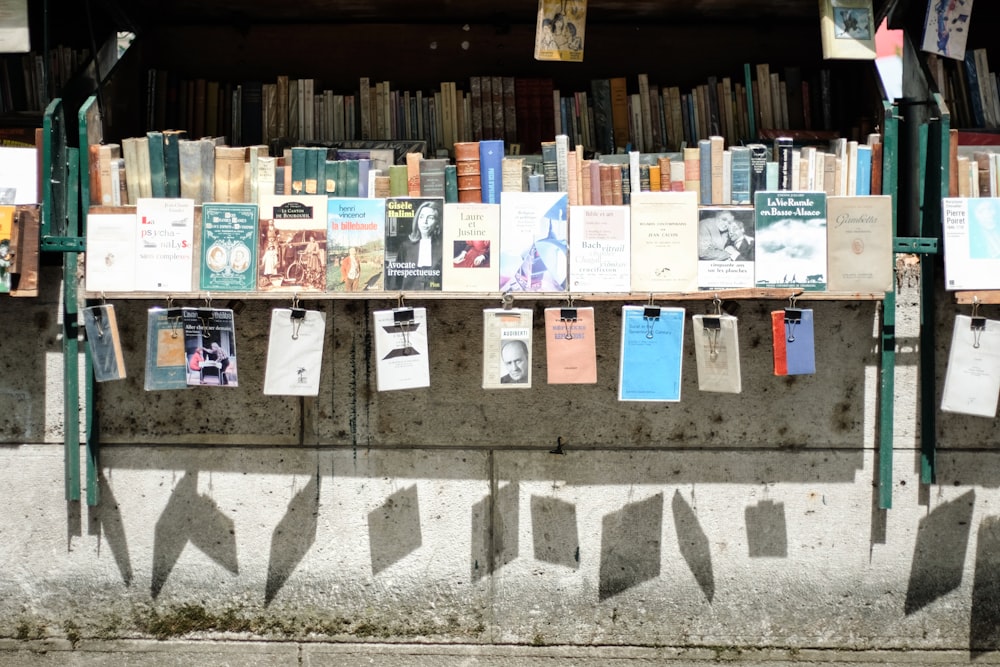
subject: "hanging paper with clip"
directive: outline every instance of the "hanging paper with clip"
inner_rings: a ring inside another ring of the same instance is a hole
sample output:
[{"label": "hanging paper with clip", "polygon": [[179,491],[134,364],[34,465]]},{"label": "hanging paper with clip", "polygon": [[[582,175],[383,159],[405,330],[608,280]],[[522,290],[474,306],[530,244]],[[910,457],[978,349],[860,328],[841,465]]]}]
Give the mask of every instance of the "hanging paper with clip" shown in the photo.
[{"label": "hanging paper with clip", "polygon": [[548,384],[591,384],[597,382],[597,371],[594,314],[593,307],[545,308],[545,332],[547,380]]},{"label": "hanging paper with clip", "polygon": [[426,308],[399,307],[394,309],[374,311],[373,316],[375,335],[376,369],[377,391],[383,391],[426,387],[430,385]]},{"label": "hanging paper with clip", "polygon": [[505,307],[484,310],[483,383],[483,389],[518,388],[530,388],[532,377],[532,334],[533,310]]},{"label": "hanging paper with clip", "polygon": [[652,306],[626,306],[622,308],[622,324],[619,387],[619,401],[663,401],[678,402],[680,398],[684,317],[684,308],[663,308]]},{"label": "hanging paper with clip", "polygon": [[976,305],[972,316],[956,315],[942,396],[941,410],[948,412],[960,413],[995,419],[1000,395],[1000,321],[978,316]]},{"label": "hanging paper with clip", "polygon": [[741,374],[737,327],[738,321],[736,317],[721,312],[720,304],[716,300],[716,312],[712,314],[696,314],[692,316],[692,322],[699,390],[708,392],[741,393]]},{"label": "hanging paper with clip", "polygon": [[148,310],[147,319],[147,333],[144,387],[145,391],[183,389],[187,387],[187,362],[185,354],[185,342],[181,308],[169,308],[155,307]]},{"label": "hanging paper with clip", "polygon": [[774,374],[778,376],[812,374],[816,373],[815,360],[813,310],[795,307],[793,296],[789,308],[771,312],[773,341]]},{"label": "hanging paper with clip", "polygon": [[95,380],[98,382],[125,379],[126,373],[115,311],[113,304],[103,304],[82,309],[87,337],[87,344],[90,351]]},{"label": "hanging paper with clip", "polygon": [[293,308],[277,308],[272,310],[263,388],[264,395],[317,396],[319,391],[325,334],[326,312],[305,309],[293,304]]},{"label": "hanging paper with clip", "polygon": [[234,318],[233,310],[226,308],[214,308],[210,306],[202,308],[185,307],[181,309],[186,353],[188,362],[187,384],[195,386],[213,386],[238,387]]}]

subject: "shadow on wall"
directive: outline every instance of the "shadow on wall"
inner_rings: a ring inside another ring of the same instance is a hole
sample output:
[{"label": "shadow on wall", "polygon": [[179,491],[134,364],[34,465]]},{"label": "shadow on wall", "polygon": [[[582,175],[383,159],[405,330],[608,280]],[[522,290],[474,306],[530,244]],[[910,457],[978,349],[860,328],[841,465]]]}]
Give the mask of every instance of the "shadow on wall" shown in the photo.
[{"label": "shadow on wall", "polygon": [[663,494],[656,494],[648,499],[628,504],[620,510],[606,515],[602,522],[601,557],[599,572],[599,599],[604,600],[646,581],[656,578],[660,574],[661,540],[663,521]]},{"label": "shadow on wall", "polygon": [[317,471],[303,489],[296,493],[289,503],[286,514],[277,525],[272,534],[267,580],[265,587],[265,604],[270,603],[281,589],[295,569],[309,551],[315,542],[317,531],[320,500],[320,475]]},{"label": "shadow on wall", "polygon": [[579,569],[580,549],[575,505],[558,499],[541,496],[532,496],[530,501],[531,511],[534,559],[574,569]]},{"label": "shadow on wall", "polygon": [[519,485],[513,482],[499,488],[495,495],[488,495],[472,507],[471,564],[471,581],[475,582],[492,573],[517,558],[519,547]]},{"label": "shadow on wall", "polygon": [[970,491],[955,499],[939,505],[919,522],[904,609],[906,615],[911,615],[946,594],[958,588],[962,580],[976,492]]},{"label": "shadow on wall", "polygon": [[372,572],[376,575],[420,547],[422,542],[417,485],[414,484],[389,496],[384,504],[368,514],[368,522]]}]

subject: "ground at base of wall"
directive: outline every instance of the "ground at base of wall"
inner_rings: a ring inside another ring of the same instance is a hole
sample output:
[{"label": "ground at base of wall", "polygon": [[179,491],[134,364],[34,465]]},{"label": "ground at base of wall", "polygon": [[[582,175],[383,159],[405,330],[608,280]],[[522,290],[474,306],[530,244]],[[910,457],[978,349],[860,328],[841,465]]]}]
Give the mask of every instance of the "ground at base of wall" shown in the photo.
[{"label": "ground at base of wall", "polygon": [[179,640],[167,641],[133,640],[111,641],[80,641],[74,645],[64,640],[0,640],[0,667],[93,667],[114,664],[141,664],[145,667],[171,667],[188,664],[256,666],[271,665],[301,665],[305,667],[335,664],[341,667],[369,666],[388,667],[562,667],[598,667],[620,665],[706,665],[717,664],[774,667],[813,665],[848,665],[852,667],[871,667],[889,665],[925,666],[980,665],[1000,665],[1000,652],[976,653],[958,650],[931,651],[807,649],[742,649],[729,647],[705,648],[606,646],[601,647],[370,643],[342,644],[302,642],[206,641]]}]

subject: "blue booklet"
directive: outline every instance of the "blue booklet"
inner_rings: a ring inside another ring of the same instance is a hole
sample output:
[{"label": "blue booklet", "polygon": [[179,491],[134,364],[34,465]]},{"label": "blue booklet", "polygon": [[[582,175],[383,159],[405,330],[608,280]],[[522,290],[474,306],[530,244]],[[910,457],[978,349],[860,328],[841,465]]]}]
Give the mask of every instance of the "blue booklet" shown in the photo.
[{"label": "blue booklet", "polygon": [[622,308],[622,329],[620,363],[619,401],[665,401],[678,402],[680,398],[684,317],[684,308],[664,308],[649,306],[626,306]]}]

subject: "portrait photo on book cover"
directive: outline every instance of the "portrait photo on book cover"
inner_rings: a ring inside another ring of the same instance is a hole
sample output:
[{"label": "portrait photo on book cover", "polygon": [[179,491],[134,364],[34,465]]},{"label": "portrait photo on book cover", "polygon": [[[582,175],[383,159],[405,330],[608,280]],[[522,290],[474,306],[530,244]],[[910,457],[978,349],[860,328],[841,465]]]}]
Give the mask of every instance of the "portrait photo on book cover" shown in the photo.
[{"label": "portrait photo on book cover", "polygon": [[259,238],[258,287],[263,291],[278,289],[293,289],[324,290],[326,285],[326,232],[324,228],[303,229],[284,224],[281,220],[262,219]]},{"label": "portrait photo on book cover", "polygon": [[530,372],[531,364],[529,347],[525,339],[504,339],[500,347],[500,363],[499,372],[501,384],[528,384],[530,380]]},{"label": "portrait photo on book cover", "polygon": [[390,290],[441,290],[443,243],[442,239],[443,199],[406,199],[400,198],[387,200],[385,265],[385,289]]},{"label": "portrait photo on book cover", "polygon": [[753,261],[755,257],[755,243],[753,210],[748,208],[722,209],[721,208],[699,208],[698,258],[703,261]]},{"label": "portrait photo on book cover", "polygon": [[188,374],[187,385],[218,386],[238,387],[235,351],[231,336],[225,331],[214,331],[207,335],[185,335],[185,343]]},{"label": "portrait photo on book cover", "polygon": [[969,222],[969,259],[1000,259],[1000,198],[978,198],[978,200],[971,200]]}]

